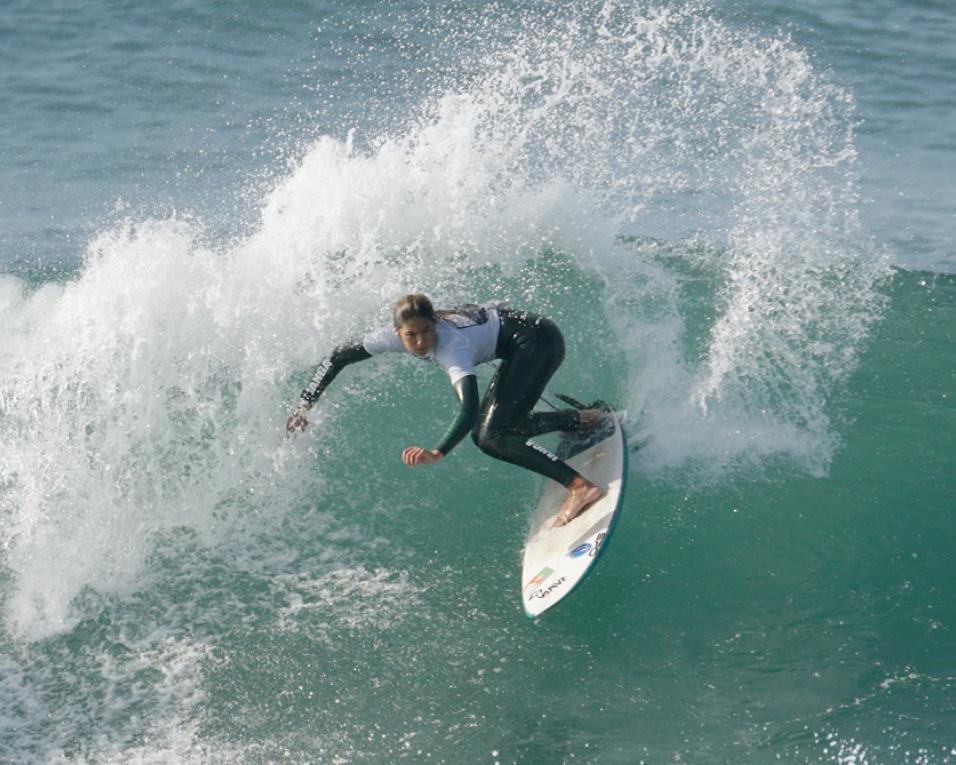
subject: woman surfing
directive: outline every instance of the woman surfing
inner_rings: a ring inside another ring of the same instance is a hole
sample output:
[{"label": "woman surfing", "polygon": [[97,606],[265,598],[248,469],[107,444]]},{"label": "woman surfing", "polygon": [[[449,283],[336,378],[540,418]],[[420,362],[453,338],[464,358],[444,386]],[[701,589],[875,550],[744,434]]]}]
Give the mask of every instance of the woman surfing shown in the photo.
[{"label": "woman surfing", "polygon": [[[545,449],[527,440],[531,437],[555,431],[572,432],[582,431],[604,419],[605,412],[599,409],[569,409],[550,412],[532,412],[548,381],[563,361],[565,346],[559,328],[547,318],[494,304],[462,306],[447,310],[436,310],[424,294],[408,294],[393,306],[393,324],[368,333],[363,339],[336,347],[329,358],[321,362],[286,425],[290,432],[304,430],[309,423],[305,415],[344,366],[387,352],[406,352],[435,363],[447,373],[460,402],[458,414],[439,443],[431,450],[414,445],[403,449],[402,460],[409,467],[439,463],[470,431],[475,444],[488,455],[549,477],[569,490],[553,524],[561,527],[577,517],[603,496],[606,492]],[[501,362],[483,397],[479,402],[476,366],[499,358]]]}]

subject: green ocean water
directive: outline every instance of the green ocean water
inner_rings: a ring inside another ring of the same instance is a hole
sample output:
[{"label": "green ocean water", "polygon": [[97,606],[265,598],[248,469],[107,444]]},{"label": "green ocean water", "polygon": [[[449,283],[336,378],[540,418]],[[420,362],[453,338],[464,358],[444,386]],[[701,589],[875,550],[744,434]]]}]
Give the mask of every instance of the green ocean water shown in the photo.
[{"label": "green ocean water", "polygon": [[[198,2],[159,15],[134,4],[76,9],[15,4],[0,11],[0,35],[19,55],[0,78],[5,113],[0,221],[0,761],[54,763],[752,763],[931,764],[956,762],[955,600],[956,290],[946,205],[949,102],[944,10],[931,3],[860,9],[727,4],[510,3],[292,4],[266,10]],[[440,304],[497,299],[553,317],[569,349],[549,391],[609,400],[628,412],[629,472],[624,512],[600,564],[577,592],[538,621],[525,618],[520,601],[520,554],[540,479],[484,456],[467,441],[437,467],[408,470],[399,459],[405,445],[429,445],[444,432],[457,403],[440,371],[409,358],[380,358],[346,369],[323,398],[305,435],[287,437],[284,422],[316,364],[335,345],[385,320],[393,299],[423,289]],[[894,36],[872,19],[881,13],[910,36]]]},{"label": "green ocean water", "polygon": [[[952,346],[956,285],[952,278],[897,271],[887,286],[888,308],[846,389],[827,406],[840,424],[840,441],[826,476],[809,475],[785,461],[715,477],[705,472],[647,466],[655,435],[648,435],[632,454],[624,514],[602,564],[579,591],[540,621],[524,618],[519,597],[520,546],[537,490],[536,478],[483,457],[469,443],[438,469],[413,473],[399,463],[403,444],[439,431],[453,404],[438,374],[413,363],[384,375],[354,375],[328,396],[334,419],[303,443],[321,480],[306,487],[291,506],[268,513],[254,500],[234,500],[210,521],[211,546],[187,523],[154,534],[145,557],[146,574],[131,593],[79,593],[79,618],[68,631],[24,644],[7,633],[6,646],[20,666],[5,682],[9,753],[38,760],[413,762],[533,762],[947,762],[952,760],[954,575],[952,523],[954,427]],[[555,387],[627,400],[620,362],[606,345],[593,366],[583,363],[581,348],[606,330],[598,319],[568,331],[570,355]],[[547,284],[589,296],[589,280],[549,271]]]}]

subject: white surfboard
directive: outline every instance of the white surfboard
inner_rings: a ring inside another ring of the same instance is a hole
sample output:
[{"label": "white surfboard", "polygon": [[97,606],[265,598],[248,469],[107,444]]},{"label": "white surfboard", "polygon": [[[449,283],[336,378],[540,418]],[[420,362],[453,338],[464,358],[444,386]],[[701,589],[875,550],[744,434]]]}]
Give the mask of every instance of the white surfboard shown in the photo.
[{"label": "white surfboard", "polygon": [[582,475],[608,491],[605,496],[565,526],[553,527],[552,523],[566,495],[567,489],[554,481],[546,478],[524,549],[521,580],[523,606],[528,617],[535,617],[565,598],[577,587],[597,561],[612,532],[622,505],[627,464],[626,440],[621,422],[625,415],[622,411],[609,413],[602,424],[590,430],[586,438],[564,437],[556,454]]}]

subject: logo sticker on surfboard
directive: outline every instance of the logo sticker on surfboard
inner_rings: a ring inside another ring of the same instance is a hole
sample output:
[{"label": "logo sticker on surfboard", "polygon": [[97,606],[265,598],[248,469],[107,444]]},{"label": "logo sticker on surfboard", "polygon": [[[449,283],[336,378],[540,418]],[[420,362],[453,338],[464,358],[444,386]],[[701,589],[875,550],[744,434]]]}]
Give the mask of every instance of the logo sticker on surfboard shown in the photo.
[{"label": "logo sticker on surfboard", "polygon": [[542,583],[553,573],[553,569],[549,567],[545,567],[526,584],[524,590]]},{"label": "logo sticker on surfboard", "polygon": [[567,554],[569,558],[579,558],[589,553],[592,547],[591,543],[585,542],[570,549]]}]

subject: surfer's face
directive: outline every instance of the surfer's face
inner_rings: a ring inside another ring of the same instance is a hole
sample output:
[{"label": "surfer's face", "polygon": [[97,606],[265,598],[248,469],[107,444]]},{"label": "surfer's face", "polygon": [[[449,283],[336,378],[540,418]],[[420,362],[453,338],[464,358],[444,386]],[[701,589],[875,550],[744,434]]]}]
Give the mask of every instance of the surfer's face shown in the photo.
[{"label": "surfer's face", "polygon": [[436,338],[434,322],[424,318],[413,318],[406,322],[396,331],[404,347],[410,352],[419,356],[425,356],[433,346]]}]

